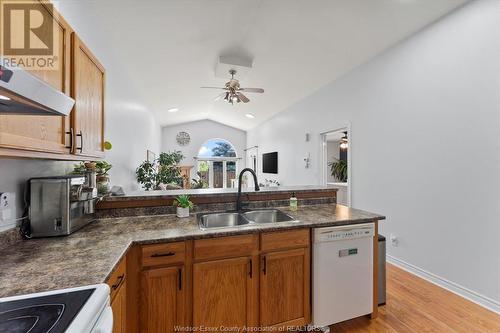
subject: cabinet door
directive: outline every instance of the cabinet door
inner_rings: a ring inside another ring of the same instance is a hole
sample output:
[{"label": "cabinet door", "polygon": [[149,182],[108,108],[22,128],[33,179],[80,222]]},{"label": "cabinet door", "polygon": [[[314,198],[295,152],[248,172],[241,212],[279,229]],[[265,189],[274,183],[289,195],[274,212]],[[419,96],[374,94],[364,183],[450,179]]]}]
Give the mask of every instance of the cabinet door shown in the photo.
[{"label": "cabinet door", "polygon": [[310,318],[310,259],[309,248],[295,249],[269,253],[261,256],[260,285],[260,318],[261,326],[267,327],[272,326],[297,326],[309,324]]},{"label": "cabinet door", "polygon": [[[70,117],[53,116],[0,115],[0,147],[5,148],[17,149],[55,153],[70,153],[69,148],[66,148],[66,141],[69,141],[69,134],[65,133],[70,131]],[[58,58],[57,67],[53,70],[27,70],[33,75],[46,82],[56,89],[69,95],[70,91],[69,81],[70,75],[70,38],[72,30],[65,20],[54,10],[49,10],[49,7],[41,4],[41,9],[46,10],[49,16],[53,18],[53,28],[57,33],[58,41],[54,41],[54,49]],[[44,30],[38,33],[44,33]]]},{"label": "cabinet door", "polygon": [[254,263],[250,257],[237,258],[195,263],[193,269],[193,323],[194,327],[204,326],[217,328],[222,326],[229,327],[233,327],[254,326],[257,306],[253,304],[256,299],[255,291],[257,291],[256,278],[253,273],[254,269]]},{"label": "cabinet door", "polygon": [[140,324],[140,332],[157,333],[162,333],[175,332],[175,325],[183,326],[185,296],[184,287],[185,283],[183,267],[170,267],[147,270],[142,272],[141,285]]},{"label": "cabinet door", "polygon": [[72,114],[72,118],[74,133],[74,143],[73,153],[79,155],[94,157],[104,157],[104,95],[105,73],[104,68],[74,32],[72,35],[72,85],[71,94],[75,101],[75,106]]},{"label": "cabinet door", "polygon": [[126,282],[124,282],[115,296],[111,304],[113,315],[113,333],[126,333]]}]

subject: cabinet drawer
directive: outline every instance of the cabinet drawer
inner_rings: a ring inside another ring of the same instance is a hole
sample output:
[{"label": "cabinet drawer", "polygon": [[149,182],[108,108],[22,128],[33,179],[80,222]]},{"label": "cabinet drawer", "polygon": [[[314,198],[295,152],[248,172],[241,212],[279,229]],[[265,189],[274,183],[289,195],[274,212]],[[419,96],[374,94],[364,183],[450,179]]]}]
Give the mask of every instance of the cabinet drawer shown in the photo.
[{"label": "cabinet drawer", "polygon": [[113,273],[111,275],[106,282],[109,286],[110,288],[110,295],[111,301],[112,301],[125,282],[126,274],[126,257],[123,257],[123,258],[119,263],[117,267]]},{"label": "cabinet drawer", "polygon": [[231,236],[209,239],[194,240],[194,259],[199,260],[221,258],[237,257],[250,255],[258,250],[258,234],[254,234],[250,235],[245,235]]},{"label": "cabinet drawer", "polygon": [[310,229],[300,229],[298,230],[294,230],[278,232],[270,232],[261,234],[261,251],[268,251],[291,248],[301,247],[305,247],[309,246],[310,242]]},{"label": "cabinet drawer", "polygon": [[148,245],[142,246],[142,267],[147,267],[167,265],[171,264],[180,263],[184,262],[185,258],[185,242],[177,242],[173,243],[168,243]]}]

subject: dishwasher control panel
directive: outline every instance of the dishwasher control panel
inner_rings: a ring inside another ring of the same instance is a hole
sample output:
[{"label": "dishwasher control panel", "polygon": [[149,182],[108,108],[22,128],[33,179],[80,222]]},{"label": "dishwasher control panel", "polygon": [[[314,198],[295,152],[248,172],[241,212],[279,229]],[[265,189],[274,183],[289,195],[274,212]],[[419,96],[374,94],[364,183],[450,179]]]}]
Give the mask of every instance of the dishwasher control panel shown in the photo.
[{"label": "dishwasher control panel", "polygon": [[374,233],[374,224],[361,224],[363,225],[352,226],[334,227],[316,228],[314,231],[314,242],[336,241],[368,237],[373,237]]}]

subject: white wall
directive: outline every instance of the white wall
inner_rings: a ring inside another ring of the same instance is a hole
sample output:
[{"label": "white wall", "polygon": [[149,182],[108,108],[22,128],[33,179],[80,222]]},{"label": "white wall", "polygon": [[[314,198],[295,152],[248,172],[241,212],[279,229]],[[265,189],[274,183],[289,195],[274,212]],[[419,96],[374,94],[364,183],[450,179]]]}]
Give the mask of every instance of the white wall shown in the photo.
[{"label": "white wall", "polygon": [[[399,247],[388,246],[388,253],[396,258],[468,289],[484,303],[500,310],[500,35],[500,0],[484,0],[473,2],[334,82],[289,108],[261,126],[248,132],[248,145],[259,145],[260,152],[278,150],[280,155],[280,178],[284,184],[319,184],[320,133],[351,124],[350,143],[352,151],[352,202],[355,207],[382,213],[389,218],[381,224],[381,233],[399,235]],[[305,170],[302,160],[307,151],[311,153],[312,167]],[[311,141],[306,143],[303,139],[306,132],[311,132]]]},{"label": "white wall", "polygon": [[[107,76],[105,106],[106,111],[105,126],[105,139],[113,143],[113,150],[106,152],[106,160],[113,164],[113,168],[110,173],[112,184],[121,184],[127,189],[138,189],[135,179],[135,169],[146,157],[146,149],[158,150],[160,145],[160,129],[151,113],[142,106],[141,97],[137,95],[134,84],[143,84],[138,80],[131,80],[122,76],[120,68],[120,56],[113,54],[112,41],[104,39],[100,32],[100,28],[94,25],[92,18],[94,14],[88,11],[84,1],[63,0],[55,2],[64,17],[105,66]],[[17,210],[18,218],[22,213],[22,201],[24,184],[28,178],[40,176],[61,175],[71,171],[73,162],[29,160],[19,160],[0,158],[0,192],[16,192]]]},{"label": "white wall", "polygon": [[139,189],[135,176],[135,170],[140,163],[146,159],[146,150],[158,151],[160,144],[160,127],[157,123],[151,111],[146,109],[144,105],[144,98],[138,92],[138,86],[143,85],[140,75],[133,78],[125,76],[123,68],[131,65],[122,63],[122,59],[112,46],[113,41],[106,38],[101,32],[110,27],[101,27],[96,25],[92,17],[99,14],[92,11],[93,6],[87,6],[85,1],[60,0],[56,3],[62,14],[80,37],[90,48],[106,68],[106,98],[105,139],[113,143],[113,149],[106,152],[106,158],[113,166],[110,172],[111,181],[112,185],[121,185],[127,190]]},{"label": "white wall", "polygon": [[[245,157],[244,150],[246,147],[246,132],[220,123],[209,120],[202,120],[170,126],[163,127],[161,137],[161,151],[164,152],[178,150],[182,152],[185,158],[181,163],[183,165],[191,165],[195,166],[195,162],[194,157],[196,157],[201,146],[208,140],[214,138],[218,138],[227,140],[235,146],[237,157],[242,158],[238,162],[238,166],[239,170],[245,167]],[[181,146],[177,144],[176,136],[179,131],[184,131],[189,133],[191,140],[188,146]],[[195,176],[196,171],[194,167],[190,172],[193,179]]]}]

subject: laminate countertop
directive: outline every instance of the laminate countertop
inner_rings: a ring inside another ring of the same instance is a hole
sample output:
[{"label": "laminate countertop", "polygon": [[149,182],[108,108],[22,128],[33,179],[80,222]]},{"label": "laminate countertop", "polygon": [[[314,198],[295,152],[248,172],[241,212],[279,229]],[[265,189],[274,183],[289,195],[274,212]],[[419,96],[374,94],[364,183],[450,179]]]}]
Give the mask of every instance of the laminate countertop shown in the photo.
[{"label": "laminate countertop", "polygon": [[97,220],[70,236],[16,241],[11,246],[0,250],[0,297],[31,293],[101,283],[105,282],[121,258],[133,244],[146,244],[184,240],[219,237],[232,235],[313,227],[357,224],[385,219],[384,216],[335,204],[326,204],[322,205],[300,206],[297,212],[291,212],[288,207],[281,209],[295,218],[298,222],[273,223],[200,231],[195,215],[181,219],[174,215],[110,218]]}]

